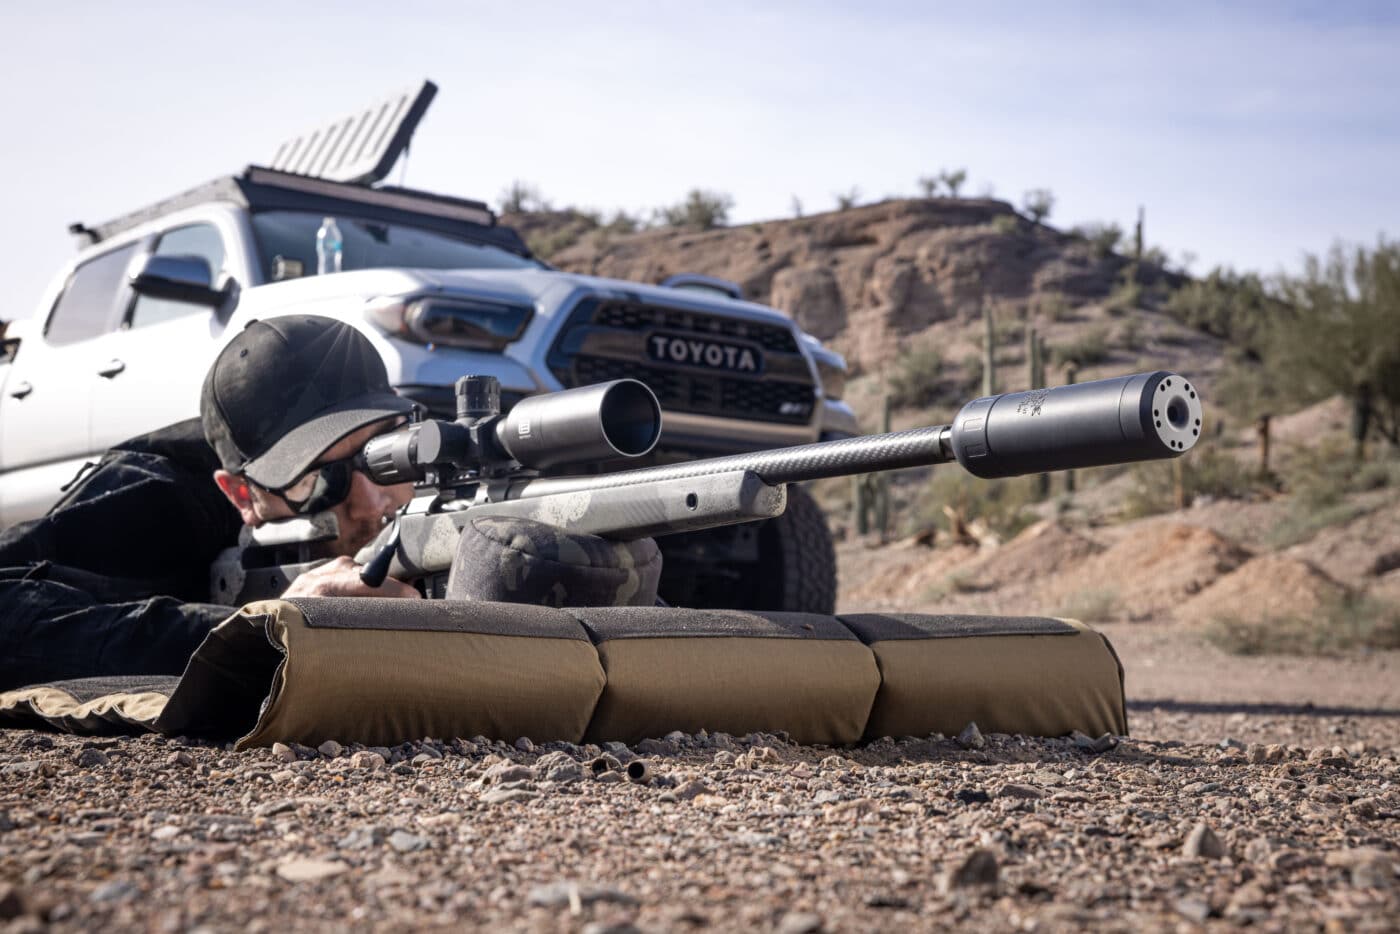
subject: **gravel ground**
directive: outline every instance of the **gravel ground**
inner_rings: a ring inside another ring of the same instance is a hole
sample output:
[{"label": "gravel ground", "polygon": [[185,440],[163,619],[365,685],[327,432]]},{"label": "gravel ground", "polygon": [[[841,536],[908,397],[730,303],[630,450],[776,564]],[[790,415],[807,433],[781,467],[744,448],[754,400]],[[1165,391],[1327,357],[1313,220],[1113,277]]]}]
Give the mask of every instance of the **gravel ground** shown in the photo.
[{"label": "gravel ground", "polygon": [[[1147,700],[1134,709],[1134,738],[1097,753],[1085,742],[994,736],[885,740],[855,750],[797,746],[773,736],[673,736],[627,748],[454,740],[375,750],[280,748],[236,754],[222,747],[154,736],[101,740],[18,731],[0,732],[0,915],[11,930],[236,930],[463,927],[559,931],[754,929],[788,932],[906,927],[1051,930],[1087,926],[1129,930],[1252,923],[1263,929],[1395,929],[1400,913],[1400,758],[1390,717],[1267,715],[1273,731],[1313,737],[1308,744],[1245,742],[1259,716],[1174,710]],[[591,761],[606,751],[618,765],[595,777]],[[643,762],[654,774],[644,785],[623,777]]]}]

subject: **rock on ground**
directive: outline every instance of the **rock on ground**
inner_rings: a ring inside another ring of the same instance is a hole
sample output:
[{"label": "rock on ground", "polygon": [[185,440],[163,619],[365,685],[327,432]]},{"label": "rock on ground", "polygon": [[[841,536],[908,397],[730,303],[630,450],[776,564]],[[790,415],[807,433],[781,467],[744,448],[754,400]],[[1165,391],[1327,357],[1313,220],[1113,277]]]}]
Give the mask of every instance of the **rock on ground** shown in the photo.
[{"label": "rock on ground", "polygon": [[282,930],[484,928],[509,931],[751,929],[765,931],[924,929],[982,930],[1096,928],[1165,930],[1189,923],[1252,924],[1264,929],[1386,929],[1400,912],[1400,730],[1395,716],[1181,712],[1169,709],[1134,710],[1135,736],[1097,753],[1073,741],[983,734],[981,747],[944,737],[883,739],[854,749],[798,746],[776,736],[670,736],[638,747],[608,746],[614,759],[649,762],[657,777],[649,784],[580,780],[601,748],[534,741],[529,746],[475,739],[370,751],[347,745],[334,759],[314,750],[234,752],[223,746],[142,736],[103,745],[106,765],[81,765],[81,738],[0,731],[0,915],[17,930]]}]

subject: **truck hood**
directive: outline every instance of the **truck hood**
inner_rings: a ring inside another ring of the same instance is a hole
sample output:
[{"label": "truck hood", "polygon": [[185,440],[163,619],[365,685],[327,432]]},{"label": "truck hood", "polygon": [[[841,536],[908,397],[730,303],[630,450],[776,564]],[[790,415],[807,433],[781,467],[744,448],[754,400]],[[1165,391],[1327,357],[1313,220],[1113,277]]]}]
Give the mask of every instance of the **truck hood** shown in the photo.
[{"label": "truck hood", "polygon": [[309,303],[338,299],[367,299],[380,296],[430,293],[455,294],[532,305],[548,316],[587,294],[715,313],[783,325],[792,322],[789,317],[764,305],[709,295],[695,290],[674,289],[628,281],[541,269],[449,270],[388,268],[355,271],[325,276],[313,276],[260,286],[257,290],[261,297],[277,305]]}]

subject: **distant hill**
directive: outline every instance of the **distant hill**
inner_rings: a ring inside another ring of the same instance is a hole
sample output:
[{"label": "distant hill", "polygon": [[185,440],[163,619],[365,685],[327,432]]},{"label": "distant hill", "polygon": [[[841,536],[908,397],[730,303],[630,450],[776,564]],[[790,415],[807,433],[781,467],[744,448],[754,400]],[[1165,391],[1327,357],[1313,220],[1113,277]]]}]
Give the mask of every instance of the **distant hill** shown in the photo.
[{"label": "distant hill", "polygon": [[989,199],[930,198],[887,201],[828,213],[707,230],[664,228],[624,233],[574,211],[506,215],[503,221],[516,227],[548,261],[565,270],[655,283],[676,272],[698,272],[739,282],[745,297],[790,313],[802,327],[844,354],[858,379],[852,400],[867,418],[883,385],[869,385],[910,354],[935,353],[946,391],[955,396],[980,387],[981,309],[984,301],[992,306],[996,324],[999,389],[1024,388],[1024,328],[1032,324],[1048,345],[1047,378],[1053,384],[1063,377],[1057,364],[1072,356],[1080,363],[1080,379],[1143,368],[1181,368],[1207,389],[1224,356],[1221,342],[1182,325],[1159,311],[1168,289],[1184,283],[1184,277],[1146,263],[1139,265],[1082,237],[1029,221],[1005,202]]}]

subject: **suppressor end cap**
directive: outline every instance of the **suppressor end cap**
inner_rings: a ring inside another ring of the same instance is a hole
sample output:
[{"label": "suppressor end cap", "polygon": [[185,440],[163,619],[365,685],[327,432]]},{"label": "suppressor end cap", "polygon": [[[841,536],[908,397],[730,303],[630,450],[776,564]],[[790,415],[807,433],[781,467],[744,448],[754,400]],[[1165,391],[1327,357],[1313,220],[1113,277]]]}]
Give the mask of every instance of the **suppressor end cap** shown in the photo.
[{"label": "suppressor end cap", "polygon": [[1166,448],[1174,453],[1181,454],[1191,449],[1200,438],[1203,427],[1203,409],[1200,397],[1194,385],[1188,380],[1175,373],[1167,373],[1160,380],[1152,393],[1149,431],[1154,433]]}]

